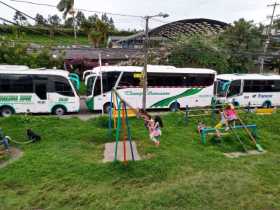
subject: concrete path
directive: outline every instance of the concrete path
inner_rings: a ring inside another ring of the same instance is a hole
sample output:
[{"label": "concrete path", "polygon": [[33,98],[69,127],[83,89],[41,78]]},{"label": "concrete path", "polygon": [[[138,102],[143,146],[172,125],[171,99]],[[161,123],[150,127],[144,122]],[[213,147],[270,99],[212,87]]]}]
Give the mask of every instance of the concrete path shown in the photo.
[{"label": "concrete path", "polygon": [[[113,162],[114,160],[115,142],[111,143],[107,143],[105,144],[104,157],[103,162]],[[124,144],[121,140],[118,144],[118,149],[117,160],[122,161],[124,160]],[[133,140],[132,143],[134,158],[136,160],[141,160],[137,150],[137,146],[135,142]],[[128,160],[132,160],[132,157],[130,148],[130,144],[127,140],[126,142],[126,159]]]}]

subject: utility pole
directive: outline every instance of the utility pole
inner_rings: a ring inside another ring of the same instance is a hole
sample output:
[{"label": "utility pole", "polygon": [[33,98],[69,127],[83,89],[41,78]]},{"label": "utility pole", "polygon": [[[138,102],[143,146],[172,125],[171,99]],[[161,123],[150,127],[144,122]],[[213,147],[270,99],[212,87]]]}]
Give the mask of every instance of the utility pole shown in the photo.
[{"label": "utility pole", "polygon": [[261,58],[260,72],[261,74],[264,73],[264,61],[267,51],[270,41],[270,39],[271,31],[274,20],[275,13],[276,7],[280,5],[279,3],[275,2],[274,4],[266,5],[269,7],[273,7],[272,17],[271,15],[270,19],[271,17],[270,23],[267,29],[266,34],[267,37],[264,45],[263,56]]},{"label": "utility pole", "polygon": [[142,106],[142,110],[145,111],[146,109],[146,102],[147,88],[148,84],[147,79],[147,68],[148,62],[149,44],[149,20],[155,17],[159,17],[166,18],[170,16],[168,14],[160,13],[159,14],[151,16],[147,16],[143,17],[145,20],[146,25],[145,30],[145,37],[144,52],[145,56],[144,61],[143,78],[143,91]]}]

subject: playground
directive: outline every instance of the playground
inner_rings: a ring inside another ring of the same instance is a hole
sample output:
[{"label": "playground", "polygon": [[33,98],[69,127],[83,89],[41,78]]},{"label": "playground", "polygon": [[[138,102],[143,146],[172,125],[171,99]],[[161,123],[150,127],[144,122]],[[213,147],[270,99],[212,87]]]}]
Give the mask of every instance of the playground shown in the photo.
[{"label": "playground", "polygon": [[[234,158],[225,157],[224,153],[243,152],[243,146],[230,132],[222,136],[221,142],[216,142],[214,137],[208,135],[205,145],[201,141],[201,137],[197,130],[197,125],[201,117],[190,117],[186,123],[185,113],[178,112],[162,115],[164,126],[162,130],[161,143],[158,147],[149,139],[149,135],[143,121],[134,117],[129,119],[131,139],[136,145],[141,160],[124,162],[104,162],[104,152],[106,144],[115,142],[116,138],[115,130],[110,134],[108,127],[109,121],[108,117],[101,117],[83,122],[77,118],[65,119],[47,116],[35,116],[29,119],[28,125],[42,136],[42,140],[36,143],[19,145],[11,143],[12,147],[22,151],[22,156],[18,159],[0,169],[0,209],[168,209],[279,209],[280,184],[279,179],[280,174],[279,113],[275,113],[271,115],[258,115],[254,113],[243,113],[239,115],[246,125],[257,125],[257,138],[262,147],[266,152],[260,155],[251,155]],[[18,141],[26,141],[26,121],[24,116],[13,116],[9,118],[0,118],[0,126],[7,135]],[[236,132],[248,150],[256,150],[255,146],[249,139],[248,135],[240,128]],[[205,123],[211,126],[211,115],[203,117]],[[120,132],[119,145],[124,138]]]}]

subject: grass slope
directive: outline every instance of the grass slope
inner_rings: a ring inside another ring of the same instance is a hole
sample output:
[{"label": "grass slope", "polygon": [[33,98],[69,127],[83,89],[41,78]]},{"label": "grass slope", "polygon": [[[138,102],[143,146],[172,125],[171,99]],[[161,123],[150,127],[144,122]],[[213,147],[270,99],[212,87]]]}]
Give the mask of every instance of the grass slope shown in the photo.
[{"label": "grass slope", "polygon": [[0,120],[0,126],[4,129],[5,133],[17,140],[24,140],[26,127],[31,127],[42,135],[43,139],[41,143],[21,147],[25,153],[22,159],[5,168],[0,170],[0,209],[162,209],[280,209],[280,183],[279,178],[280,174],[279,113],[272,116],[242,116],[247,123],[257,123],[262,146],[269,152],[263,155],[231,159],[224,157],[223,152],[242,150],[232,136],[226,136],[222,145],[211,144],[201,145],[196,130],[197,120],[192,120],[188,126],[185,125],[183,114],[170,114],[164,117],[165,128],[164,126],[161,146],[157,148],[149,141],[147,132],[144,128],[143,123],[135,118],[131,120],[133,135],[133,139],[137,141],[138,149],[145,160],[129,164],[128,166],[118,163],[102,164],[104,143],[113,141],[108,134],[106,118],[99,118],[86,122],[75,119],[64,120],[51,117],[35,117],[27,120],[20,116]]},{"label": "grass slope", "polygon": [[52,39],[47,33],[44,37],[44,35],[37,35],[27,34],[23,36],[22,36],[18,39],[16,39],[14,35],[10,34],[4,34],[4,38],[5,37],[8,39],[16,40],[16,41],[24,43],[35,43],[41,45],[55,46],[58,45],[72,45],[76,44],[85,45],[91,45],[91,43],[89,43],[88,38],[85,36],[78,36],[76,41],[74,38],[74,34],[73,37],[69,35],[55,35]]}]

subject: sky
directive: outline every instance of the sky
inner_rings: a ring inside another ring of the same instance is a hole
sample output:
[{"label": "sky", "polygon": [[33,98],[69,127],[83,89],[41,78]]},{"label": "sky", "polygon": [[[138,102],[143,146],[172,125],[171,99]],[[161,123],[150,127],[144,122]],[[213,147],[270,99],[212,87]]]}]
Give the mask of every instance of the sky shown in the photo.
[{"label": "sky", "polygon": [[[275,3],[271,0],[75,0],[75,8],[79,8],[97,11],[117,13],[137,15],[137,16],[154,15],[160,12],[168,13],[170,17],[164,19],[160,18],[156,18],[150,22],[150,29],[166,23],[182,19],[199,18],[208,18],[230,23],[240,18],[244,18],[247,20],[254,20],[255,23],[269,23],[267,16],[271,15],[272,11],[272,7],[267,7],[268,4]],[[34,17],[37,12],[47,17],[50,13],[52,15],[60,13],[56,9],[42,6],[37,6],[21,3],[14,2],[9,0],[0,0],[13,6],[18,9]],[[118,29],[144,29],[145,23],[142,18],[137,18],[116,16],[112,16]],[[0,16],[10,20],[13,18],[14,11],[1,4],[0,5]],[[39,3],[44,3],[56,5],[60,0],[27,0]],[[280,5],[276,11],[276,15],[280,13]],[[86,16],[93,14],[85,11]]]}]

